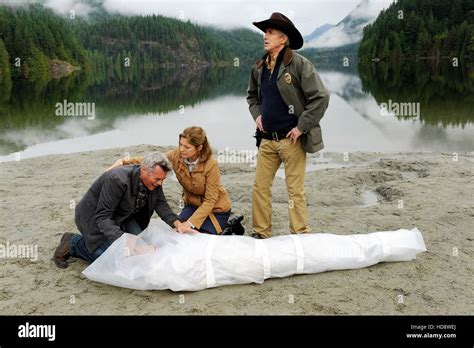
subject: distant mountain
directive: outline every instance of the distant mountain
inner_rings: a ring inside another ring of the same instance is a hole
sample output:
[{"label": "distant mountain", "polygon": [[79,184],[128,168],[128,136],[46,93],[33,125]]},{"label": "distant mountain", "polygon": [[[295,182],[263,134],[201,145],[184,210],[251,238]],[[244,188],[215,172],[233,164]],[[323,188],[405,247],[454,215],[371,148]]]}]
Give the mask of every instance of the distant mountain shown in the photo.
[{"label": "distant mountain", "polygon": [[326,32],[330,29],[334,27],[336,25],[330,24],[325,24],[317,28],[310,34],[304,37],[304,41],[307,42],[314,40]]},{"label": "distant mountain", "polygon": [[[340,71],[341,69],[345,72],[349,72],[357,74],[356,68],[357,64],[351,64],[357,62],[358,43],[355,43],[338,47],[324,48],[307,48],[298,52],[307,58],[320,70],[325,70]],[[348,66],[343,65],[346,58],[349,59],[350,64]]]},{"label": "distant mountain", "polygon": [[367,25],[373,23],[381,11],[389,6],[394,0],[362,0],[344,19],[335,26],[326,31],[322,34],[305,43],[305,48],[337,47],[360,42],[362,38],[363,28]]}]

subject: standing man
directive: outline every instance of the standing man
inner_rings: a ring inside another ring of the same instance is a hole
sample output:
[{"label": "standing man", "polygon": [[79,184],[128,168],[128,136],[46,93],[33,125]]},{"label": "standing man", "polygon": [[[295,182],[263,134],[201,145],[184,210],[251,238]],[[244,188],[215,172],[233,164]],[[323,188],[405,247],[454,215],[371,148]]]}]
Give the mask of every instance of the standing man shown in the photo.
[{"label": "standing man", "polygon": [[96,259],[117,239],[125,232],[137,235],[148,226],[152,214],[156,211],[162,220],[180,232],[184,232],[183,225],[176,214],[170,208],[166,200],[161,186],[171,168],[171,164],[163,154],[156,152],[145,156],[141,165],[119,167],[105,172],[95,181],[75,208],[75,223],[81,234],[65,233],[54,253],[53,260],[58,267],[64,268],[68,266],[67,261],[71,256],[83,259],[91,263]]},{"label": "standing man", "polygon": [[256,172],[252,195],[252,211],[253,237],[261,239],[270,237],[272,232],[272,221],[271,188],[275,174],[282,162],[284,163],[285,179],[289,196],[290,233],[305,233],[311,231],[307,221],[307,210],[304,183],[307,152],[312,153],[319,151],[324,147],[319,123],[327,108],[329,100],[329,95],[311,61],[292,51],[303,47],[303,38],[292,22],[281,13],[273,13],[268,20],[252,23],[264,32],[264,48],[266,52],[262,59],[257,61],[251,72],[247,98],[250,112],[255,121],[262,138],[259,148]]}]

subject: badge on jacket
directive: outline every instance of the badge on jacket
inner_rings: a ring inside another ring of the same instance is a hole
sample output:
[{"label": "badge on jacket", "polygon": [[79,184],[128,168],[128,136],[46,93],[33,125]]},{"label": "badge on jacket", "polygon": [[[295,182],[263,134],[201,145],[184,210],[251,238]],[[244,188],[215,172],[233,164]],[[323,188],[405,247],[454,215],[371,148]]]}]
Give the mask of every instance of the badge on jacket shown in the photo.
[{"label": "badge on jacket", "polygon": [[284,74],[284,76],[286,83],[291,84],[292,80],[292,77],[291,76],[288,72]]}]

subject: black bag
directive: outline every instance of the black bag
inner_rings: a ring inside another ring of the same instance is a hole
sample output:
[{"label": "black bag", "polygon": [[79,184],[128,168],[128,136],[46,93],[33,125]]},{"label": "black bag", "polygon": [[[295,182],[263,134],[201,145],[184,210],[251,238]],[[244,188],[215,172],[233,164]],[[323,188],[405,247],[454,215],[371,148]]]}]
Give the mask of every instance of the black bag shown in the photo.
[{"label": "black bag", "polygon": [[244,217],[241,215],[235,217],[228,221],[226,228],[224,228],[221,234],[224,235],[243,235],[245,232],[245,228],[240,224]]}]

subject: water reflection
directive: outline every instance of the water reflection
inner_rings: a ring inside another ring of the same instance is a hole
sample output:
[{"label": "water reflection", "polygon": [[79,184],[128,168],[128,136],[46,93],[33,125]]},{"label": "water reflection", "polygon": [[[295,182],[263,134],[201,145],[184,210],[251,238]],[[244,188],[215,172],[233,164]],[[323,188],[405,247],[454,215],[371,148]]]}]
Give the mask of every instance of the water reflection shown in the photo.
[{"label": "water reflection", "polygon": [[[406,76],[404,84],[398,70],[392,71],[398,76],[391,76],[391,70],[387,69],[382,73],[383,65],[370,65],[370,70],[373,75],[361,73],[357,75],[334,71],[321,74],[323,81],[332,93],[330,108],[335,108],[334,112],[328,114],[334,117],[333,121],[326,117],[322,122],[325,132],[326,143],[339,151],[369,150],[386,151],[474,151],[474,145],[473,80],[467,71],[457,77],[460,81],[440,85],[440,81],[445,81],[436,69],[431,78],[435,81],[430,87],[430,92],[426,92],[428,85],[418,86],[409,85],[410,78]],[[380,104],[390,102],[397,103],[420,102],[420,117],[402,117],[392,114],[384,114]],[[388,81],[396,80],[398,84],[384,84],[380,79]],[[406,71],[413,75],[413,70],[407,67]],[[380,83],[374,87],[374,80]],[[425,97],[431,95],[435,100]],[[451,97],[454,101],[444,100]],[[414,96],[423,96],[423,100]],[[352,127],[353,134],[348,133]],[[355,132],[357,140],[353,141]],[[425,92],[417,90],[424,88]],[[446,106],[441,108],[440,103]]]},{"label": "water reflection", "polygon": [[[0,152],[4,154],[22,150],[35,144],[93,134],[113,129],[114,123],[121,118],[147,114],[159,115],[178,110],[182,113],[188,108],[203,102],[223,95],[245,93],[247,82],[247,72],[237,69],[209,69],[202,71],[161,69],[154,74],[127,81],[108,79],[98,82],[86,75],[79,74],[58,80],[51,80],[45,89],[38,92],[36,86],[21,81],[16,84],[8,102],[0,103]],[[56,103],[63,103],[65,99],[72,103],[95,103],[96,116],[92,122],[81,117],[60,117],[56,115]]]},{"label": "water reflection", "polygon": [[453,66],[449,61],[437,65],[429,62],[411,63],[407,62],[395,64],[382,63],[378,64],[359,64],[359,73],[364,91],[370,92],[378,104],[385,103],[389,100],[404,102],[412,102],[420,104],[421,113],[419,118],[421,122],[432,125],[453,126],[463,126],[474,123],[474,69],[462,61],[457,65]]},{"label": "water reflection", "polygon": [[[78,74],[59,80],[53,80],[41,88],[24,82],[14,82],[9,97],[0,102],[0,149],[0,162],[14,159],[13,152],[22,151],[22,158],[50,154],[92,150],[145,143],[175,146],[177,134],[186,126],[198,124],[206,128],[214,146],[219,148],[254,149],[253,124],[245,99],[249,68],[243,66],[239,68],[189,71],[177,69],[161,69],[155,73],[128,80],[94,79],[86,74]],[[329,108],[321,123],[327,151],[474,151],[473,79],[467,68],[452,71],[446,66],[435,67],[416,65],[393,66],[374,64],[359,67],[359,75],[342,69],[338,71],[320,71],[321,77],[332,94]],[[94,102],[96,107],[95,120],[77,117],[58,117],[55,113],[55,104],[65,100],[72,102]],[[420,103],[420,117],[401,117],[392,113],[383,115],[380,105],[389,101],[396,103],[409,102]]]}]

